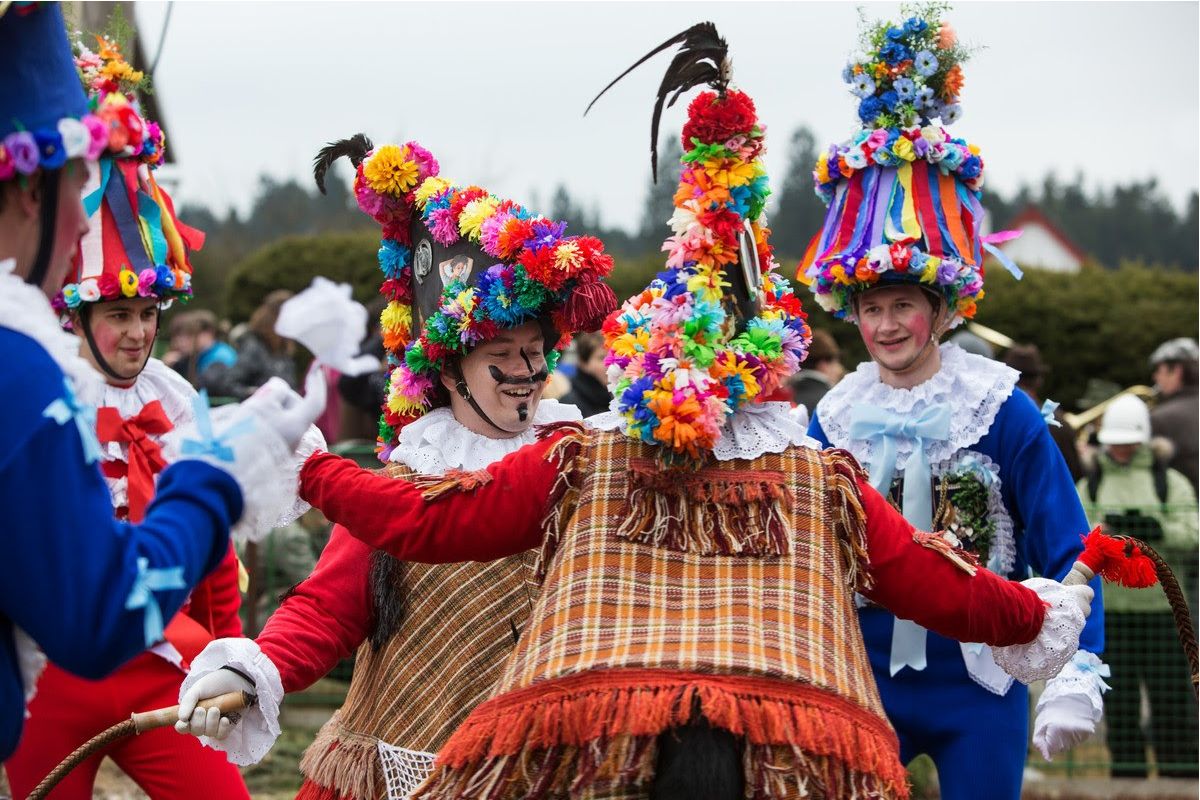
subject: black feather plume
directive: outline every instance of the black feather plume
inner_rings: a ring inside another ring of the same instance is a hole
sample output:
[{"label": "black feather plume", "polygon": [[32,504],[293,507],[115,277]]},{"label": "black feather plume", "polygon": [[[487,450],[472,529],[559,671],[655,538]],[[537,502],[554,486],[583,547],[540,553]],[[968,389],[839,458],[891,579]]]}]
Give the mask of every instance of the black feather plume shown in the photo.
[{"label": "black feather plume", "polygon": [[349,138],[330,143],[319,151],[314,160],[313,174],[318,188],[322,194],[326,194],[325,183],[325,175],[332,164],[340,157],[347,156],[356,169],[373,147],[371,140],[360,132]]},{"label": "black feather plume", "polygon": [[640,65],[658,53],[676,44],[682,45],[667,70],[659,87],[652,118],[651,137],[651,161],[653,178],[657,182],[657,141],[661,114],[664,103],[671,108],[683,93],[698,85],[706,83],[723,95],[730,81],[730,63],[728,57],[728,46],[712,22],[701,22],[666,41],[642,57],[606,86],[591,102],[584,115],[605,92]]}]

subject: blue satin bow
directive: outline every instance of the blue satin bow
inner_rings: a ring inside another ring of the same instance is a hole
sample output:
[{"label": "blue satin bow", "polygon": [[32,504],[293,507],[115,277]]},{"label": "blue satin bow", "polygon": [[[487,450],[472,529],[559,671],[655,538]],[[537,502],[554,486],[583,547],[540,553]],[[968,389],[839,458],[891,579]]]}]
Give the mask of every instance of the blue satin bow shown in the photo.
[{"label": "blue satin bow", "polygon": [[138,573],[124,606],[128,610],[144,609],[144,637],[147,648],[163,640],[164,624],[162,612],[153,592],[186,588],[182,567],[158,568],[150,568],[148,559],[140,556],[137,561]]},{"label": "blue satin bow", "polygon": [[181,445],[181,454],[185,456],[208,456],[231,463],[236,459],[233,450],[227,442],[253,428],[253,418],[247,417],[229,428],[219,436],[214,436],[211,417],[209,411],[207,391],[202,389],[193,400],[195,423],[201,439],[185,439]]},{"label": "blue satin bow", "polygon": [[1048,399],[1043,402],[1040,412],[1043,418],[1046,422],[1048,426],[1058,427],[1062,427],[1062,423],[1055,418],[1055,413],[1061,404]]},{"label": "blue satin bow", "polygon": [[70,380],[64,376],[64,396],[51,402],[43,411],[43,416],[52,419],[61,426],[73,419],[78,428],[84,451],[85,461],[90,464],[103,458],[103,451],[96,435],[96,409],[92,406],[79,403]]},{"label": "blue satin bow", "polygon": [[[938,403],[913,416],[874,406],[859,406],[852,410],[850,432],[852,439],[875,441],[874,454],[868,467],[871,484],[882,494],[888,494],[895,473],[899,440],[913,441],[913,449],[904,465],[904,482],[902,505],[904,517],[919,530],[929,531],[932,525],[931,469],[925,450],[926,442],[944,440],[948,437],[951,411],[948,405]],[[926,630],[913,622],[896,618],[894,628],[889,672],[894,675],[906,665],[918,671],[926,668]]]}]

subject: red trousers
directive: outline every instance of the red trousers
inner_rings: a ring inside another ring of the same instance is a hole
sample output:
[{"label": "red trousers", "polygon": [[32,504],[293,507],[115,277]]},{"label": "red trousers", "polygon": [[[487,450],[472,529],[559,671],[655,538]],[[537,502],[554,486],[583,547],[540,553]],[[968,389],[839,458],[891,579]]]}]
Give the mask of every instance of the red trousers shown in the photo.
[{"label": "red trousers", "polygon": [[[183,672],[155,654],[145,653],[102,681],[87,681],[50,665],[40,679],[18,749],[4,765],[14,798],[24,798],[67,755],[101,731],[129,718],[130,714],[176,704]],[[203,746],[198,739],[166,728],[120,739],[75,768],[49,795],[49,800],[91,800],[96,774],[104,757],[109,757],[154,800],[250,800],[239,771],[222,752]]]}]

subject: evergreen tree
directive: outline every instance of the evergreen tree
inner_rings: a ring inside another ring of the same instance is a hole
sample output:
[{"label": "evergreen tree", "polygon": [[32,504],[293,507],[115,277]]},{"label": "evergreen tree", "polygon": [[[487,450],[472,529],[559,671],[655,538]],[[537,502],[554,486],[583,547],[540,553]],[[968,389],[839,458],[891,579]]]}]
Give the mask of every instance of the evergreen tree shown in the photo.
[{"label": "evergreen tree", "polygon": [[777,210],[770,216],[771,240],[783,265],[792,265],[802,257],[812,237],[819,233],[825,216],[825,206],[814,190],[812,173],[818,154],[815,137],[808,127],[800,126],[792,134],[789,145],[787,170],[779,184]]},{"label": "evergreen tree", "polygon": [[670,133],[660,145],[658,155],[658,181],[649,181],[638,233],[638,240],[642,252],[657,252],[666,234],[666,224],[674,212],[674,195],[678,186],[681,169],[680,160],[683,154],[679,133]]}]

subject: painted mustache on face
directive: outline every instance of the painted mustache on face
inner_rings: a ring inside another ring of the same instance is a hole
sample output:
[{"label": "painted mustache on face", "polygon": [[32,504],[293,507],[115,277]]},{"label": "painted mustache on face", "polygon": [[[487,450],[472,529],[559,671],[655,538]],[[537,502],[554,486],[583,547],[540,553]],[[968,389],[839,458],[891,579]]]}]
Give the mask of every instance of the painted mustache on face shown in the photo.
[{"label": "painted mustache on face", "polygon": [[[488,365],[489,375],[500,385],[525,386],[532,386],[545,382],[549,375],[548,370],[545,366],[535,372],[531,362],[522,348],[520,354],[530,372],[528,376],[517,376],[507,374],[494,365]],[[520,421],[525,422],[528,417],[528,404],[523,402],[518,405],[517,410]]]}]

